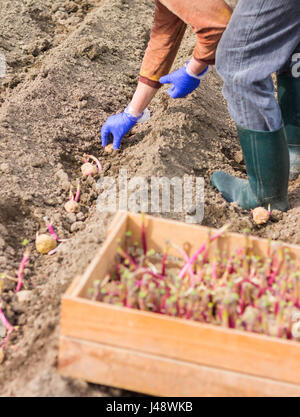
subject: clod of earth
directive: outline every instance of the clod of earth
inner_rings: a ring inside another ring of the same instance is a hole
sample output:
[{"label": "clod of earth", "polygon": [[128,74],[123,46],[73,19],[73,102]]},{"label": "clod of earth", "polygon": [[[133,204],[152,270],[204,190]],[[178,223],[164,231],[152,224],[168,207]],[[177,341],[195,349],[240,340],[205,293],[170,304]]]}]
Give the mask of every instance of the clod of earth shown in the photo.
[{"label": "clod of earth", "polygon": [[[13,333],[14,329],[14,328],[7,319],[0,305],[0,320],[4,326],[6,330],[6,336],[2,342],[1,341],[0,346],[1,350],[4,349],[9,340],[11,334]],[[4,357],[3,358],[4,360]]]},{"label": "clod of earth", "polygon": [[32,291],[26,290],[20,290],[16,295],[17,299],[19,303],[25,303],[29,302],[29,301],[32,296]]},{"label": "clod of earth", "polygon": [[4,350],[1,348],[0,349],[0,364],[2,364],[4,360],[5,356]]}]

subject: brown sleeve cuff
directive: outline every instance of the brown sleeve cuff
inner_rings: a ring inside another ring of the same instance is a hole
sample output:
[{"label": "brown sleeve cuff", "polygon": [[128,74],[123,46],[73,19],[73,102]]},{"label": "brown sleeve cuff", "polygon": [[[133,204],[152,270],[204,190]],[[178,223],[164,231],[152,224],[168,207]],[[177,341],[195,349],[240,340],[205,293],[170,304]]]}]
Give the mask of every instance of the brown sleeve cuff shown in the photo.
[{"label": "brown sleeve cuff", "polygon": [[197,58],[193,55],[193,57],[198,63],[208,65],[214,65],[215,63],[215,59],[205,60],[204,60]]},{"label": "brown sleeve cuff", "polygon": [[149,86],[157,89],[161,88],[162,84],[157,81],[151,80],[150,79],[143,76],[139,76],[139,81],[147,85],[149,85]]}]

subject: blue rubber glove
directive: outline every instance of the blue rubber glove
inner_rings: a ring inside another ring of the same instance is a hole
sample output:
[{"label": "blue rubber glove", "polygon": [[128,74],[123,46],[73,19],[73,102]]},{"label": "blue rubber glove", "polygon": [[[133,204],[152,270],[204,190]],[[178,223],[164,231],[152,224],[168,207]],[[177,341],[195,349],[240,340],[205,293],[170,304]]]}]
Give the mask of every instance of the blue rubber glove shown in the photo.
[{"label": "blue rubber glove", "polygon": [[138,118],[131,115],[125,112],[118,114],[109,117],[106,121],[102,127],[101,132],[102,146],[104,147],[108,145],[113,140],[113,149],[115,150],[119,149],[123,136],[128,133],[133,126],[138,122]]},{"label": "blue rubber glove", "polygon": [[188,74],[186,70],[186,66],[185,66],[171,73],[160,78],[159,82],[163,84],[172,84],[171,88],[167,91],[170,97],[175,99],[178,98],[184,98],[198,87],[201,79],[207,71],[208,67],[198,76],[193,76]]}]

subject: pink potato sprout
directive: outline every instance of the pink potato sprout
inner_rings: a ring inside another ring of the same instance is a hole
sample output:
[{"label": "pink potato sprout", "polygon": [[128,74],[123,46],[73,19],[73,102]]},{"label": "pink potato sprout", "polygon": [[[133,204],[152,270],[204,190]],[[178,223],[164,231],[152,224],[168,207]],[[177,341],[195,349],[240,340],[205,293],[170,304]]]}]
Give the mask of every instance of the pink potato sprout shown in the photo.
[{"label": "pink potato sprout", "polygon": [[26,248],[21,261],[20,265],[18,269],[17,278],[17,284],[15,292],[17,292],[16,293],[20,291],[23,285],[23,280],[24,270],[26,265],[29,260],[30,256],[30,249],[28,248]]}]

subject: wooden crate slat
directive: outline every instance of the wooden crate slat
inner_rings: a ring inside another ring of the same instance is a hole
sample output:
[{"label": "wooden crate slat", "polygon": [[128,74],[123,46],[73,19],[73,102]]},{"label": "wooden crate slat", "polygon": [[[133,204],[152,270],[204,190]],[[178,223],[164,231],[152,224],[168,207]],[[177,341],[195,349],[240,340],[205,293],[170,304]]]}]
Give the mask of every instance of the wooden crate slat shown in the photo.
[{"label": "wooden crate slat", "polygon": [[[200,225],[186,224],[181,222],[150,216],[145,216],[145,221],[147,232],[147,240],[149,244],[149,248],[152,248],[159,252],[163,252],[167,240],[181,247],[187,242],[190,244],[191,255],[208,239],[209,228]],[[236,233],[228,233],[223,237],[221,237],[210,245],[210,254],[214,253],[216,249],[228,254],[232,254],[236,250],[244,247],[247,239],[253,244],[253,250],[255,254],[264,257],[267,255],[268,247],[269,243],[268,240]],[[140,215],[128,213],[128,227],[132,232],[131,242],[137,241],[141,243],[141,231],[142,220]],[[300,251],[299,246],[284,243],[272,242],[272,246],[282,246],[289,249],[291,255],[300,268]],[[178,251],[170,247],[169,254],[173,256],[178,256]],[[212,229],[211,234],[215,233],[217,229]]]},{"label": "wooden crate slat", "polygon": [[78,378],[83,378],[90,382],[103,384],[158,396],[296,396],[300,396],[300,386],[275,381],[208,367],[129,350],[69,338],[61,336],[60,343],[59,370],[63,375]]},{"label": "wooden crate slat", "polygon": [[117,346],[124,348],[138,349],[142,352],[155,354],[191,362],[284,381],[291,383],[300,384],[300,347],[298,342],[286,341],[266,336],[214,326],[166,316],[154,313],[145,312],[82,299],[65,298],[63,300],[61,330],[63,335],[75,338],[80,338],[89,341]]}]

